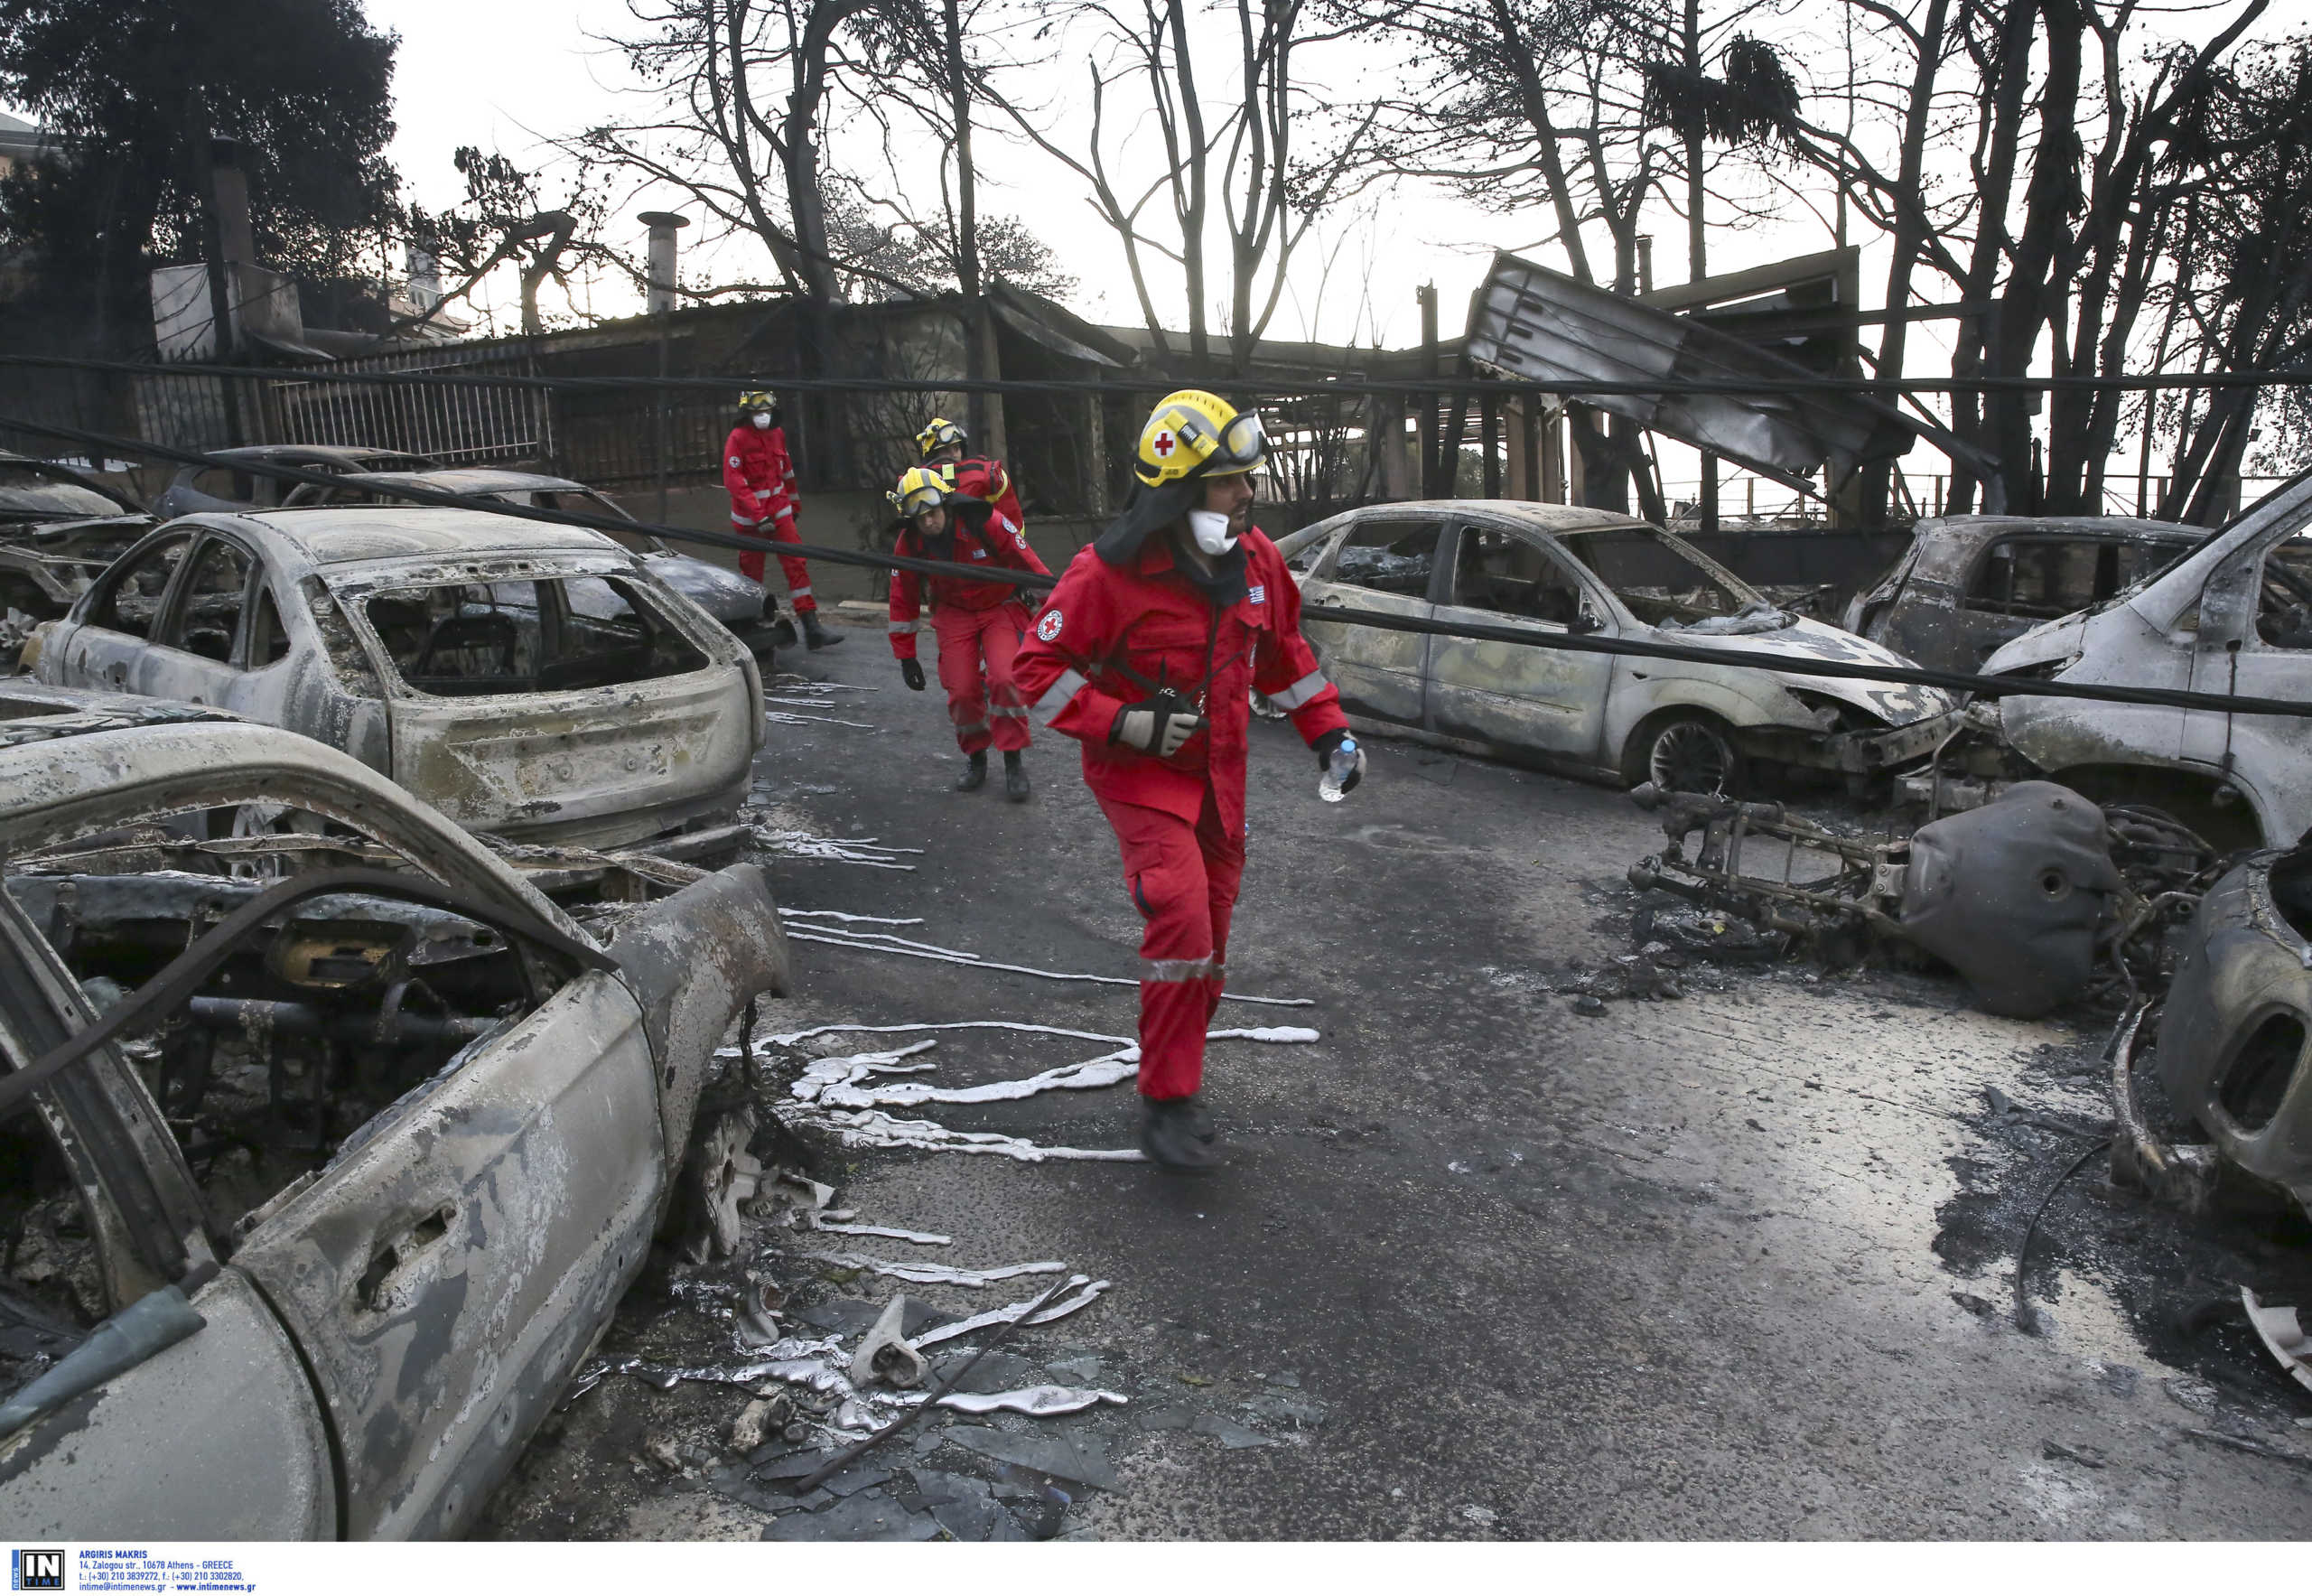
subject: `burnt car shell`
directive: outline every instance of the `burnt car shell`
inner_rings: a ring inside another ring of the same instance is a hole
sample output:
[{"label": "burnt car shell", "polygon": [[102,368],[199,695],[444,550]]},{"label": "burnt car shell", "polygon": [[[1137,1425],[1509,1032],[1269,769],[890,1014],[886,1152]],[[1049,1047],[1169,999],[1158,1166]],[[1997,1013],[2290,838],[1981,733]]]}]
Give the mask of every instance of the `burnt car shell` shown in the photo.
[{"label": "burnt car shell", "polygon": [[[43,627],[25,648],[25,667],[55,685],[200,701],[312,736],[350,752],[465,825],[527,840],[615,846],[725,817],[736,808],[763,734],[760,671],[749,651],[709,617],[656,583],[648,566],[600,534],[466,510],[399,505],[180,518],[122,556],[64,621]],[[585,674],[625,657],[613,649],[570,654],[571,676],[544,641],[550,618],[560,636],[612,632],[592,610],[629,603],[645,637],[627,666]],[[411,636],[380,636],[376,600],[399,604],[416,594]],[[530,606],[478,617],[462,596],[528,590]],[[497,630],[453,643],[447,613],[434,617],[426,606],[457,608],[460,626]],[[210,592],[204,572],[248,571]],[[537,605],[551,588],[554,617]]]},{"label": "burnt car shell", "polygon": [[1996,649],[2046,621],[2108,602],[2205,537],[2204,528],[2127,518],[2037,518],[1948,515],[1918,522],[1911,546],[1886,576],[1851,600],[1841,621],[1844,627],[1931,668],[1972,672]]},{"label": "burnt car shell", "polygon": [[[573,481],[543,474],[495,468],[460,468],[425,471],[368,471],[349,474],[343,486],[323,490],[308,484],[288,497],[289,508],[327,503],[395,502],[389,494],[375,490],[407,485],[535,508],[564,509],[628,520],[633,519],[614,498]],[[758,654],[770,649],[770,630],[763,619],[765,588],[736,571],[674,548],[638,524],[632,529],[603,533],[642,559],[657,578],[698,605]]]},{"label": "burnt car shell", "polygon": [[[0,903],[0,1049],[17,1068],[92,1020],[98,1003],[80,984],[78,917],[97,912],[88,882],[161,902],[189,886],[229,898],[266,883],[119,863],[91,877],[86,851],[151,817],[261,799],[295,804],[358,833],[461,897],[461,913],[508,928],[509,953],[541,927],[587,958],[547,961],[555,975],[435,1073],[351,1132],[329,1159],[228,1227],[214,1213],[136,1064],[117,1045],[98,1049],[35,1096],[97,1237],[113,1311],[176,1283],[206,1324],[0,1439],[0,1513],[17,1534],[86,1540],[438,1537],[465,1529],[609,1321],[666,1213],[705,1071],[728,1025],[759,992],[784,990],[787,953],[767,882],[751,864],[716,873],[632,915],[611,955],[471,835],[345,755],[294,734],[158,701],[48,700],[0,724],[0,849],[11,873]],[[197,840],[167,856],[198,861]]]},{"label": "burnt car shell", "polygon": [[2307,1038],[2312,1031],[2312,848],[2256,855],[2225,875],[2205,895],[2186,935],[2186,945],[2158,1027],[2156,1068],[2172,1106],[2198,1123],[2224,1161],[2312,1210],[2312,1072],[2306,1069]]},{"label": "burnt car shell", "polygon": [[404,451],[362,445],[313,444],[257,444],[216,451],[208,464],[182,468],[154,502],[154,512],[162,520],[199,512],[241,511],[277,508],[300,484],[248,469],[253,466],[277,466],[336,475],[365,471],[431,469],[435,463],[427,457]]}]

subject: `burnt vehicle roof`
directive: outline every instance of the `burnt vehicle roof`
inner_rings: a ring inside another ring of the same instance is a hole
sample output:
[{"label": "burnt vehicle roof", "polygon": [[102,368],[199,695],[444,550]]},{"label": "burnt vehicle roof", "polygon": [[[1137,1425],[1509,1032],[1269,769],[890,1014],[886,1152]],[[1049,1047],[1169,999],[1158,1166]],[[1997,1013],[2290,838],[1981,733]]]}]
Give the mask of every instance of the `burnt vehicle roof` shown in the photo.
[{"label": "burnt vehicle roof", "polygon": [[[93,473],[80,468],[0,449],[0,467],[14,467],[28,470],[58,483],[81,488],[129,513],[143,514],[145,508],[132,493],[108,484]],[[0,514],[25,513],[8,505],[8,490],[0,488]],[[48,518],[63,519],[89,519],[85,513],[67,512]],[[25,506],[25,510],[35,509],[39,507]]]},{"label": "burnt vehicle roof", "polygon": [[212,722],[238,722],[240,717],[210,707],[169,700],[45,685],[26,677],[0,678],[0,749],[143,726]]},{"label": "burnt vehicle roof", "polygon": [[349,474],[349,484],[412,485],[460,492],[548,491],[593,492],[583,483],[554,476],[496,468],[469,467],[418,471],[366,471]]},{"label": "burnt vehicle roof", "polygon": [[2095,538],[2180,548],[2205,537],[2205,528],[2151,519],[2118,517],[2028,517],[2002,516],[1946,516],[1920,520],[1914,529],[1914,546],[1918,551],[1922,575],[1954,575],[1986,544],[2004,536],[2030,535],[2073,538]]},{"label": "burnt vehicle roof", "polygon": [[587,528],[528,521],[485,510],[406,504],[321,506],[213,518],[218,524],[259,532],[316,568],[412,556],[463,557],[577,553],[625,553],[612,538]]},{"label": "burnt vehicle roof", "polygon": [[[213,451],[211,464],[220,462],[295,465],[308,463],[337,465],[350,471],[370,469],[382,460],[415,461],[428,458],[413,451],[379,446],[311,444],[248,445]],[[188,466],[187,471],[201,471],[205,466]]]},{"label": "burnt vehicle roof", "polygon": [[1356,513],[1371,516],[1431,516],[1509,524],[1542,533],[1553,535],[1600,529],[1648,527],[1651,524],[1630,515],[1587,507],[1510,499],[1431,499],[1392,502],[1370,507]]}]

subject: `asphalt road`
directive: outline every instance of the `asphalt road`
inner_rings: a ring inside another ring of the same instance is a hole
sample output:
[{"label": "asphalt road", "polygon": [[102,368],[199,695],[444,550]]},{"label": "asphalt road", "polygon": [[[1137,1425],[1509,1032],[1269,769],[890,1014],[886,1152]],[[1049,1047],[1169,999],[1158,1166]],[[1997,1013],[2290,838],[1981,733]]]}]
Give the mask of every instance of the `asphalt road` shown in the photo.
[{"label": "asphalt road", "polygon": [[[1286,725],[1257,723],[1252,743],[1250,859],[1229,961],[1235,991],[1313,998],[1304,1011],[1224,1004],[1219,1025],[1313,1024],[1316,1045],[1212,1044],[1207,1087],[1235,1161],[1209,1180],[1179,1180],[1140,1165],[853,1149],[822,1167],[863,1221],[953,1234],[940,1261],[968,1266],[1052,1258],[1114,1283],[1093,1308],[1021,1339],[1030,1362],[1089,1356],[1132,1405],[1091,1418],[998,1424],[1089,1436],[1114,1460],[1114,1488],[1076,1492],[1046,1530],[1092,1537],[2288,1537],[2301,1534],[2312,1474],[2312,1405],[2236,1326],[2178,1330],[2177,1315],[2248,1283],[2279,1301],[2312,1299],[2300,1234],[2175,1219],[2104,1187],[2096,1159],[2051,1204],[2031,1261],[2046,1334],[2024,1334],[2010,1320],[2016,1243],[2056,1173],[2089,1147],[2102,1108],[2100,1020],[2028,1025],[1972,1013],[1956,985],[1920,975],[1692,971],[1687,995],[1580,1016],[1559,986],[1628,947],[1625,869],[1660,837],[1619,792],[1376,742],[1366,786],[1338,807],[1319,802],[1315,765]],[[1073,747],[1039,740],[1030,805],[946,790],[958,764],[937,691],[907,693],[877,631],[797,667],[862,687],[833,713],[869,726],[774,725],[757,798],[798,829],[924,849],[912,873],[797,860],[775,867],[783,904],[925,921],[900,935],[1043,970],[1133,975],[1138,934],[1111,837],[1077,777]],[[735,1392],[611,1380],[571,1408],[492,1507],[499,1535],[755,1535],[770,1519],[710,1483]],[[1129,1034],[1134,993],[797,942],[798,992],[760,1030],[1001,1019]],[[1123,1087],[900,1113],[1082,1149],[1131,1146],[1135,1099]],[[1103,1050],[1058,1038],[960,1031],[927,1056],[948,1086],[1022,1076]],[[612,1347],[711,1342],[715,1327],[663,1302],[623,1313]],[[698,1466],[665,1479],[633,1456],[656,1435],[695,1442]],[[954,1314],[1012,1301],[1008,1283],[918,1293]],[[778,1237],[799,1297],[829,1291]],[[913,1456],[955,1464],[936,1432]]]}]

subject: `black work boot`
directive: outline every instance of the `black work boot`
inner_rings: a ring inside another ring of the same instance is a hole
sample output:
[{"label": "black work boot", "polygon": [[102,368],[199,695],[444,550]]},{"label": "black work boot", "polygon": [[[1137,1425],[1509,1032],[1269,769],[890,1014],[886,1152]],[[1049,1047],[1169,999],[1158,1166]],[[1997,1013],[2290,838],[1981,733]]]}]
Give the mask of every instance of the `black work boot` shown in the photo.
[{"label": "black work boot", "polygon": [[955,782],[955,790],[961,792],[974,792],[984,785],[987,776],[987,759],[984,751],[968,754],[966,770]]},{"label": "black work boot", "polygon": [[1199,1094],[1194,1094],[1179,1100],[1186,1113],[1191,1134],[1200,1141],[1208,1143],[1213,1143],[1217,1135],[1217,1127],[1208,1108],[1202,1101]]},{"label": "black work boot", "polygon": [[814,651],[840,644],[844,639],[828,632],[822,627],[816,611],[799,611],[806,643],[808,649]]},{"label": "black work boot", "polygon": [[1195,1131],[1196,1109],[1190,1098],[1162,1100],[1143,1098],[1140,1146],[1148,1158],[1168,1172],[1201,1175],[1222,1163],[1222,1157],[1210,1143],[1198,1138]]},{"label": "black work boot", "polygon": [[1024,770],[1021,753],[1016,751],[1006,751],[1003,755],[1005,770],[1005,794],[1007,800],[1015,803],[1024,802],[1029,798],[1030,789],[1029,779]]}]

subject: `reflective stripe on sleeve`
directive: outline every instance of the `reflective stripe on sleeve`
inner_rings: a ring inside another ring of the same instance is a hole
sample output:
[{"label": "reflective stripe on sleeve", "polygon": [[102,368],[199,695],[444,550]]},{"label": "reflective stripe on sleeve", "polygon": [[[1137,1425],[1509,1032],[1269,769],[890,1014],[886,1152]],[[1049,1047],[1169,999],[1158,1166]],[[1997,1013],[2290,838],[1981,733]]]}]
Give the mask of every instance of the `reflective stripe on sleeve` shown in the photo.
[{"label": "reflective stripe on sleeve", "polygon": [[1289,713],[1307,704],[1329,685],[1320,670],[1309,674],[1282,691],[1268,695],[1272,704],[1277,708]]},{"label": "reflective stripe on sleeve", "polygon": [[1068,668],[1058,677],[1038,701],[1034,707],[1036,713],[1049,725],[1077,695],[1089,685],[1087,679],[1077,670]]}]

